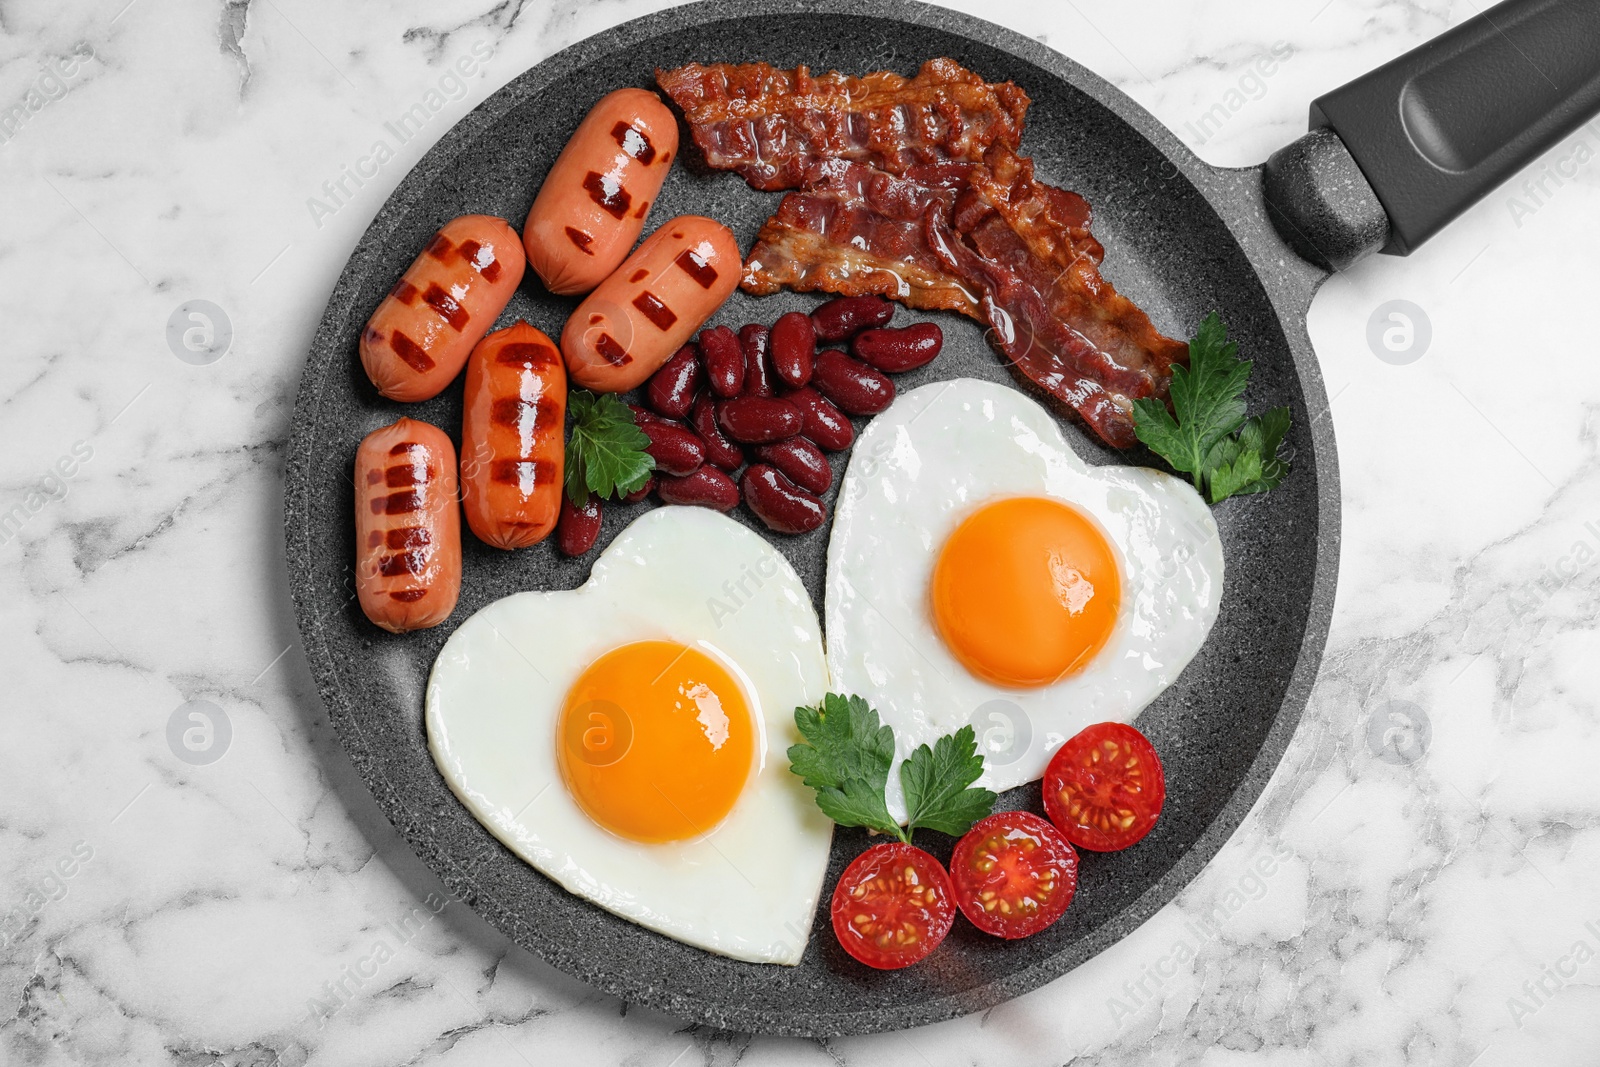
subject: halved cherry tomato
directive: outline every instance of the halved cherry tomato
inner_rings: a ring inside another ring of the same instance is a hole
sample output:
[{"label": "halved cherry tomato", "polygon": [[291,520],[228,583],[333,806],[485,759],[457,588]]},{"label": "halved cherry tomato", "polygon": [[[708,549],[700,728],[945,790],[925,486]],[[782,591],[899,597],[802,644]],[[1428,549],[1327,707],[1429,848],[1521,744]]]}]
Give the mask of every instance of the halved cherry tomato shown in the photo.
[{"label": "halved cherry tomato", "polygon": [[914,846],[896,842],[877,845],[852,861],[839,879],[831,903],[832,925],[841,944],[851,956],[870,967],[885,970],[903,968],[926,957],[946,937],[955,915],[954,888],[939,860]]},{"label": "halved cherry tomato", "polygon": [[1048,821],[1029,812],[1011,811],[994,814],[976,823],[956,845],[950,867],[958,906],[972,923],[986,933],[1008,939],[1024,938],[1049,926],[1062,915],[1073,898],[1077,882],[1077,854],[1059,831]]},{"label": "halved cherry tomato", "polygon": [[1043,796],[1046,813],[1072,844],[1095,851],[1113,851],[1128,847],[1143,838],[1155,825],[1165,798],[1164,776],[1158,755],[1149,741],[1135,728],[1121,723],[1103,723],[1089,726],[1066,742],[1053,756],[1044,776]]}]

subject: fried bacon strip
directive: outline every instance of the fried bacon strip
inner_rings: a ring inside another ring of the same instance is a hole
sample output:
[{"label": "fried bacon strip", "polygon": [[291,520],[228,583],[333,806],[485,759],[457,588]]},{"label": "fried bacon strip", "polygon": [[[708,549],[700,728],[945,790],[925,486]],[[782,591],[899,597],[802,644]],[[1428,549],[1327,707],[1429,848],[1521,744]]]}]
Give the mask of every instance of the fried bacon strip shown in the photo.
[{"label": "fried bacon strip", "polygon": [[834,72],[814,76],[804,65],[788,72],[765,63],[701,65],[697,63],[657,72],[658,83],[684,112],[698,147],[712,168],[737,170],[753,188],[770,191],[801,187],[819,159],[863,162],[891,174],[902,174],[914,166],[953,160],[977,162],[992,143],[1017,148],[1030,98],[1012,82],[992,84],[948,58],[929,59],[912,79],[886,71],[855,78]]},{"label": "fried bacon strip", "polygon": [[1083,198],[1035,181],[1032,161],[995,149],[973,173],[969,188],[959,196],[951,222],[958,239],[947,249],[956,272],[985,291],[985,311],[997,345],[1011,362],[1014,372],[1076,413],[1106,442],[1122,449],[1136,445],[1131,402],[1149,397],[1167,400],[1173,363],[1187,363],[1188,346],[1157,331],[1145,313],[1101,276],[1098,266],[1104,250],[1089,232],[1090,212]]},{"label": "fried bacon strip", "polygon": [[760,296],[785,288],[851,295],[881,294],[916,308],[955,310],[994,327],[992,336],[1018,376],[1067,407],[1111,445],[1130,448],[1135,442],[1131,412],[1133,399],[1167,396],[1171,364],[1186,360],[1187,346],[1157,332],[1145,314],[1101,277],[1098,266],[1104,250],[1090,232],[1090,208],[1080,196],[1036,181],[1031,161],[995,145],[982,163],[915,168],[899,178],[860,164],[819,163],[814,181],[802,191],[788,194],[761,231],[747,261],[743,288]]},{"label": "fried bacon strip", "polygon": [[1010,82],[992,86],[949,59],[929,60],[914,80],[883,72],[860,78],[777,71],[764,63],[658,71],[658,80],[687,115],[696,142],[712,168],[737,170],[757,190],[792,189],[760,232],[747,261],[743,289],[759,296],[785,288],[850,295],[879,294],[919,309],[954,310],[984,323],[1016,376],[1078,416],[1109,445],[1134,446],[1133,400],[1168,397],[1172,364],[1187,362],[1187,346],[1158,332],[1145,314],[1099,274],[1103,248],[1090,232],[1091,212],[1083,197],[1036,180],[1032,161],[1016,154],[1028,98]]},{"label": "fried bacon strip", "polygon": [[775,215],[765,223],[747,260],[742,287],[755,295],[769,295],[783,288],[855,295],[879,294],[922,310],[952,310],[983,321],[982,293],[950,270],[947,260],[934,249],[949,238],[938,236],[972,168],[973,164],[947,164],[913,168],[900,178],[860,163],[830,161],[819,164],[805,190],[785,195]]}]

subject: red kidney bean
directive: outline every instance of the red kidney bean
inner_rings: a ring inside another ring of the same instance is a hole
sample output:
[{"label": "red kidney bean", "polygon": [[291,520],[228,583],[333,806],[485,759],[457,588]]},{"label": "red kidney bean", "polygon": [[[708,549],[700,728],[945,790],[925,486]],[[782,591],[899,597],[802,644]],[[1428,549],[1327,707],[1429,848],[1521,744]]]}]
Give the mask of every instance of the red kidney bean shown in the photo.
[{"label": "red kidney bean", "polygon": [[651,440],[645,451],[654,459],[657,469],[667,474],[680,476],[688,474],[699,467],[705,460],[705,447],[700,437],[687,427],[677,423],[653,417],[639,422],[639,427]]},{"label": "red kidney bean", "polygon": [[727,435],[735,441],[746,444],[765,444],[785,439],[800,433],[805,419],[799,409],[785,400],[747,395],[721,401],[717,406],[717,422]]},{"label": "red kidney bean", "polygon": [[813,384],[818,391],[842,410],[853,415],[871,415],[883,411],[894,400],[895,388],[890,379],[871,367],[837,350],[825,350],[818,353],[813,374]]},{"label": "red kidney bean", "polygon": [[740,484],[746,503],[762,522],[776,532],[790,534],[804,533],[818,528],[826,518],[826,511],[820,500],[798,487],[774,467],[764,464],[754,464],[745,471]]},{"label": "red kidney bean", "polygon": [[575,557],[587,553],[593,546],[601,529],[602,517],[600,500],[592,495],[588,496],[584,505],[580,508],[574,506],[569,495],[563,491],[556,532],[557,547],[564,556]]},{"label": "red kidney bean", "polygon": [[625,494],[622,498],[624,502],[632,504],[642,502],[654,490],[656,483],[655,475],[650,475],[640,488],[630,493]]},{"label": "red kidney bean", "polygon": [[687,416],[703,375],[697,348],[691,344],[683,347],[649,379],[646,389],[646,397],[651,408],[662,416],[673,419],[682,419]]},{"label": "red kidney bean", "polygon": [[802,434],[825,450],[832,451],[843,451],[851,446],[854,436],[853,425],[843,413],[814,389],[809,387],[804,387],[785,394],[784,398],[801,410],[803,418]]},{"label": "red kidney bean", "polygon": [[702,392],[696,400],[690,412],[690,423],[702,439],[707,462],[728,472],[734,471],[744,464],[745,458],[743,451],[728,439],[717,422],[715,401],[709,392]]},{"label": "red kidney bean", "polygon": [[663,501],[670,504],[710,507],[719,511],[728,511],[739,503],[740,491],[729,475],[712,466],[703,466],[685,477],[666,476],[661,479],[657,491]]},{"label": "red kidney bean", "polygon": [[863,330],[887,325],[894,313],[894,305],[878,296],[836,298],[821,305],[812,312],[811,316],[817,338],[829,342],[847,339]]},{"label": "red kidney bean", "polygon": [[704,331],[699,335],[699,346],[710,387],[718,396],[726,398],[738,395],[743,387],[745,378],[745,361],[739,339],[727,326],[720,326]]},{"label": "red kidney bean", "polygon": [[757,324],[750,324],[740,328],[739,337],[744,357],[745,373],[743,390],[744,396],[771,397],[775,394],[768,363],[768,353],[770,332],[767,327]]},{"label": "red kidney bean", "polygon": [[832,472],[826,457],[817,445],[803,437],[794,437],[787,440],[757,447],[754,452],[757,460],[775,467],[802,489],[813,494],[822,495],[832,486]]},{"label": "red kidney bean", "polygon": [[811,376],[816,350],[816,334],[810,316],[800,312],[791,312],[779,318],[772,328],[770,338],[770,352],[772,365],[777,377],[790,388],[805,387]]},{"label": "red kidney bean", "polygon": [[852,340],[852,351],[856,357],[881,371],[893,373],[905,372],[925,365],[938,356],[942,348],[942,329],[935,323],[919,323],[907,327],[869,330],[859,334]]}]

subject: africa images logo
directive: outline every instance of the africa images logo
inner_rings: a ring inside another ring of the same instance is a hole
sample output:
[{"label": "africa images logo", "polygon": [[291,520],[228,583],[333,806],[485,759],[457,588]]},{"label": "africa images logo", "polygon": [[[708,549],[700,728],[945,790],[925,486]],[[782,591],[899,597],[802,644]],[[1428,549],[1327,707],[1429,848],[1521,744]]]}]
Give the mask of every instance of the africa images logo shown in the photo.
[{"label": "africa images logo", "polygon": [[383,129],[396,142],[391,145],[389,137],[379,137],[366,153],[350,164],[342,165],[336,176],[322,183],[320,196],[307,197],[306,206],[317,229],[321,229],[325,218],[332,216],[353,200],[367,181],[376,178],[381,168],[395,157],[398,149],[420,134],[424,126],[445,107],[447,101],[462,100],[468,93],[466,78],[477,76],[493,55],[493,48],[481,41],[471,45],[470,54],[461,56],[419,100],[393,120],[384,123]]},{"label": "africa images logo", "polygon": [[96,851],[85,841],[81,840],[72,845],[68,853],[62,855],[39,876],[31,879],[25,884],[25,892],[10,910],[0,914],[0,948],[8,948],[29,935],[34,920],[50,904],[67,896],[70,883],[94,857]]},{"label": "africa images logo", "polygon": [[1219,936],[1227,922],[1253,902],[1263,899],[1269,893],[1270,881],[1295,854],[1282,841],[1273,841],[1267,849],[1256,854],[1245,873],[1226,888],[1203,915],[1185,918],[1184,930],[1165,953],[1142,967],[1138,979],[1123,982],[1119,995],[1113,993],[1107,1000],[1108,1011],[1119,1028],[1128,1020],[1158,1000],[1162,987],[1177,975],[1182,966],[1196,959],[1200,950]]},{"label": "africa images logo", "polygon": [[82,81],[73,80],[80,70],[81,65],[96,58],[93,48],[88,42],[80,42],[70,54],[50,59],[20,99],[0,112],[0,145],[9,144],[19,133],[22,127],[49,104],[63,98]]}]

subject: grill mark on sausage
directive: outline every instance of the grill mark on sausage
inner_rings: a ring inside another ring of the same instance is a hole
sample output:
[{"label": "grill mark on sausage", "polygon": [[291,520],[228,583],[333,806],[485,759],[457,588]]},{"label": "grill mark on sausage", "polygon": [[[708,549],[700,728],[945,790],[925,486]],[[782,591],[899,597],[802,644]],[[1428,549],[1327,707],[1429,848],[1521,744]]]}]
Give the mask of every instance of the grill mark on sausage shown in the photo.
[{"label": "grill mark on sausage", "polygon": [[392,289],[390,294],[402,303],[408,305],[413,303],[417,295],[417,288],[403,278],[401,278]]},{"label": "grill mark on sausage", "polygon": [[496,356],[496,363],[531,370],[541,370],[551,367],[559,359],[559,355],[554,348],[543,344],[526,342],[516,342],[504,346]]},{"label": "grill mark on sausage", "polygon": [[370,503],[373,514],[407,514],[421,510],[423,505],[422,494],[414,490],[407,490],[380,497],[374,497]]},{"label": "grill mark on sausage", "polygon": [[527,418],[532,414],[532,431],[537,432],[547,430],[555,424],[557,415],[556,404],[551,398],[542,396],[532,402],[514,396],[496,399],[491,406],[491,422],[522,433],[528,429]]},{"label": "grill mark on sausage", "polygon": [[469,240],[460,245],[458,250],[463,259],[488,282],[493,283],[501,272],[501,268],[491,249],[484,249],[480,242]]},{"label": "grill mark on sausage", "polygon": [[388,594],[393,600],[405,603],[411,603],[421,599],[428,591],[424,589],[410,589],[412,590],[392,591]]},{"label": "grill mark on sausage", "polygon": [[403,362],[419,373],[425,373],[434,367],[435,363],[425,351],[405,334],[397,330],[391,334],[391,345]]},{"label": "grill mark on sausage", "polygon": [[408,441],[404,441],[392,447],[388,454],[393,456],[410,454],[414,452],[421,452],[426,453],[426,447],[416,442]]},{"label": "grill mark on sausage", "polygon": [[686,249],[675,258],[674,263],[704,289],[710,289],[718,277],[718,272],[692,249]]},{"label": "grill mark on sausage", "polygon": [[654,160],[656,153],[652,144],[645,134],[624,121],[619,121],[612,130],[612,136],[626,153],[643,164],[648,165]]},{"label": "grill mark on sausage", "polygon": [[632,202],[632,196],[615,178],[590,170],[583,182],[583,187],[597,204],[619,220],[625,216]]},{"label": "grill mark on sausage", "polygon": [[379,573],[384,577],[397,577],[403,575],[419,576],[423,573],[427,562],[427,552],[406,552],[382,557],[379,562]]},{"label": "grill mark on sausage", "polygon": [[649,271],[644,268],[639,268],[630,276],[629,280],[630,284],[636,284],[648,277]]},{"label": "grill mark on sausage", "polygon": [[634,213],[634,217],[640,219],[645,218],[651,202],[647,199],[642,201]]},{"label": "grill mark on sausage", "polygon": [[640,311],[660,330],[666,332],[677,320],[677,315],[658,298],[647,290],[640,292],[631,303]]},{"label": "grill mark on sausage", "polygon": [[426,249],[427,254],[439,261],[445,261],[450,253],[455,247],[453,243],[441,233],[437,233]]},{"label": "grill mark on sausage", "polygon": [[363,340],[369,344],[375,344],[382,341],[383,337],[382,333],[370,325],[363,330]]},{"label": "grill mark on sausage", "polygon": [[618,367],[624,366],[631,362],[631,358],[626,349],[607,333],[602,333],[596,344],[596,351],[612,365]]},{"label": "grill mark on sausage", "polygon": [[592,236],[571,226],[565,226],[565,232],[572,244],[586,255],[593,256],[594,252],[589,247],[593,241]]},{"label": "grill mark on sausage", "polygon": [[388,550],[403,551],[424,548],[431,544],[431,535],[427,529],[422,527],[396,527],[388,530],[384,542]]},{"label": "grill mark on sausage", "polygon": [[402,464],[389,466],[385,471],[385,484],[391,488],[408,488],[426,484],[431,481],[435,473],[432,467],[421,464]]},{"label": "grill mark on sausage", "polygon": [[431,284],[423,295],[424,301],[444,318],[454,331],[461,332],[469,322],[470,316],[462,306],[447,292],[436,284]]},{"label": "grill mark on sausage", "polygon": [[549,483],[553,477],[552,465],[529,460],[506,460],[496,460],[491,466],[491,480],[496,483],[517,486],[522,493],[527,494],[532,493],[538,486]]}]

